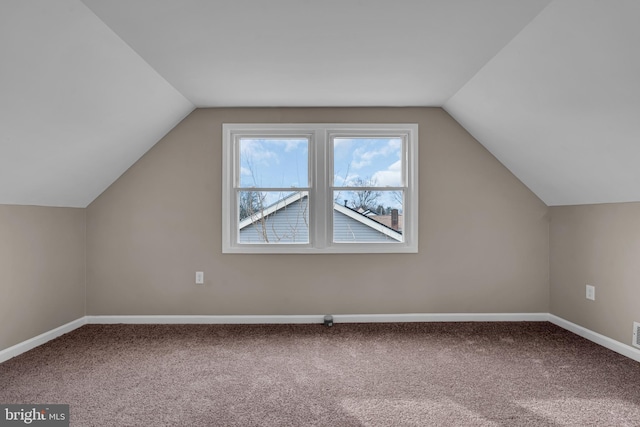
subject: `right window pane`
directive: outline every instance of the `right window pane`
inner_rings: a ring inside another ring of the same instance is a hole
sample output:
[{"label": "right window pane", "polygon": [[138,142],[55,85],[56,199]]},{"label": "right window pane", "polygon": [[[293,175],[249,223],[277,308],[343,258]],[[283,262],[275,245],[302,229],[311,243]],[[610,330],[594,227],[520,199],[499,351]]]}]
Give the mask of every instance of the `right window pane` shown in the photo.
[{"label": "right window pane", "polygon": [[387,243],[404,242],[403,233],[404,202],[406,194],[405,164],[403,164],[405,150],[403,137],[343,137],[333,137],[333,243]]}]

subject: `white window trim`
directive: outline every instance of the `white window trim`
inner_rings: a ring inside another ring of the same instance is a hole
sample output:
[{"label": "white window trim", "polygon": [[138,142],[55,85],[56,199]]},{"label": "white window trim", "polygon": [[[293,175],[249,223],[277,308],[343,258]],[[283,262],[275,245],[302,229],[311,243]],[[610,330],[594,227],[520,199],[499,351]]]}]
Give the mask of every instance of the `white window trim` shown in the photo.
[{"label": "white window trim", "polygon": [[[230,123],[223,124],[222,191],[222,253],[302,254],[307,253],[323,254],[332,253],[418,253],[418,124],[350,124],[300,123],[292,124],[276,123],[262,124]],[[303,136],[309,138],[309,168],[310,188],[301,188],[301,191],[309,191],[309,244],[284,244],[276,243],[254,244],[237,243],[238,229],[238,217],[234,187],[240,169],[235,163],[239,157],[235,141],[241,137],[257,137],[282,137]],[[332,139],[336,137],[401,137],[405,139],[404,168],[403,172],[406,182],[406,195],[403,207],[403,242],[333,242],[332,233],[333,210],[332,189]]]}]

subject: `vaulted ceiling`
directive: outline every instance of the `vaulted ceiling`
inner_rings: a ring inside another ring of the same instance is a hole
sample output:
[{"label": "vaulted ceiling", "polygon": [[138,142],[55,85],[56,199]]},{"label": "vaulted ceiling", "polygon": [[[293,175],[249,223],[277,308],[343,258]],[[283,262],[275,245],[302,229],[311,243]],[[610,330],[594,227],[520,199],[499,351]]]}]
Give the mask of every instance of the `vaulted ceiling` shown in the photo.
[{"label": "vaulted ceiling", "polygon": [[636,0],[323,0],[245,0],[223,1],[197,0],[2,0],[0,10],[0,203],[85,207],[194,108],[235,106],[442,106],[548,205],[640,201],[640,25],[640,3]]}]

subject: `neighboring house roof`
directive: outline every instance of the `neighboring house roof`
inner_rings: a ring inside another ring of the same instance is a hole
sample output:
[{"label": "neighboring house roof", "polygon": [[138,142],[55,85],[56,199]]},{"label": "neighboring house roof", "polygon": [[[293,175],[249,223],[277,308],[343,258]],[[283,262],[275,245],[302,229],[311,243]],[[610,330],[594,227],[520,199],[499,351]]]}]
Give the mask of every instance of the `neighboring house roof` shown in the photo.
[{"label": "neighboring house roof", "polygon": [[[392,224],[392,216],[390,215],[368,215],[369,217],[382,224],[383,224],[388,227],[393,229]],[[403,216],[402,214],[398,214],[398,225],[397,230],[401,232],[402,232],[403,228]]]},{"label": "neighboring house roof", "polygon": [[[308,192],[296,192],[278,201],[267,207],[261,212],[244,219],[239,223],[239,229],[241,233],[241,240],[252,241],[260,241],[266,236],[271,242],[288,242],[304,240],[308,239],[308,229],[300,227],[300,218],[306,218],[308,214],[306,204],[302,203],[308,198]],[[402,241],[402,232],[394,229],[384,223],[377,221],[375,216],[370,216],[334,202],[334,234],[337,241],[348,241],[352,240],[373,242],[389,240]],[[265,228],[256,230],[259,221],[264,219]],[[255,224],[256,227],[248,227]]]},{"label": "neighboring house roof", "polygon": [[377,221],[377,216],[369,215],[357,211],[346,206],[334,203],[334,210],[343,214],[386,235],[398,241],[402,241],[402,233],[379,221]]},{"label": "neighboring house roof", "polygon": [[271,205],[265,208],[263,212],[252,215],[242,220],[239,225],[239,229],[242,229],[255,222],[263,217],[267,217],[277,211],[288,206],[297,201],[308,196],[308,192],[304,191],[296,192],[284,198],[279,200]]}]

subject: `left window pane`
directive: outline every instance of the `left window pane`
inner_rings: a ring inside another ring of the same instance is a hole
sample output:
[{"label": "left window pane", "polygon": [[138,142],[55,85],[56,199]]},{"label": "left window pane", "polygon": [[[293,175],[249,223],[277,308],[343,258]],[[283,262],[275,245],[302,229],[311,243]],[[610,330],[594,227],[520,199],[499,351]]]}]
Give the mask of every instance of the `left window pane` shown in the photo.
[{"label": "left window pane", "polygon": [[250,138],[244,137],[239,139],[239,187],[244,188],[307,188],[309,184],[309,141],[305,138]]}]

